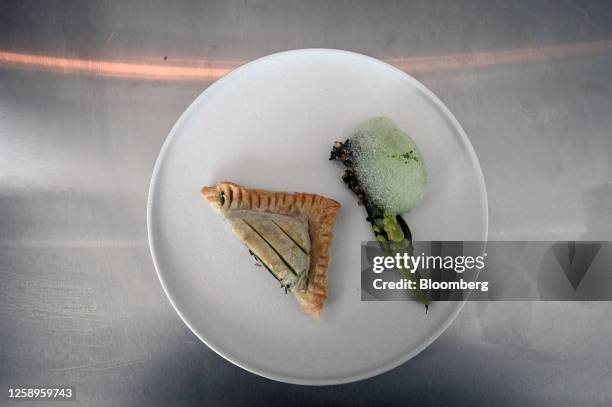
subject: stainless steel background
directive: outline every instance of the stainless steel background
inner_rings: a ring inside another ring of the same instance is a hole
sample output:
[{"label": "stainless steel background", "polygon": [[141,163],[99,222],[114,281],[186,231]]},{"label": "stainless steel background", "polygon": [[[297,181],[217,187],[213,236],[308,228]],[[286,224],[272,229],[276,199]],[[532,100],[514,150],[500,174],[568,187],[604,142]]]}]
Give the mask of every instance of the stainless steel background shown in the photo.
[{"label": "stainless steel background", "polygon": [[161,290],[148,251],[145,223],[146,198],[152,166],[164,138],[179,115],[198,94],[225,71],[253,58],[291,48],[320,47],[350,49],[389,61],[421,80],[445,102],[465,128],[480,158],[490,197],[490,239],[612,239],[612,3],[608,1],[335,1],[115,2],[5,1],[0,4],[0,391],[4,400],[7,387],[34,384],[68,384],[76,386],[79,405],[182,405],[237,402],[264,403],[292,402],[381,403],[387,401],[483,405],[612,405],[612,303],[471,303],[441,338],[415,359],[386,374],[355,384],[318,388],[285,385],[260,378],[231,365],[199,342],[181,322]]}]

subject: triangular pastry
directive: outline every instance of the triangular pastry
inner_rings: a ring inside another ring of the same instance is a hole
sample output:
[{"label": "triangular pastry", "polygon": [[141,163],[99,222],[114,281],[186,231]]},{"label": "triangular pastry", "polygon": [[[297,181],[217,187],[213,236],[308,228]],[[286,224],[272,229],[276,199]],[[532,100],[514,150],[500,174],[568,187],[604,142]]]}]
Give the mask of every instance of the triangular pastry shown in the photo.
[{"label": "triangular pastry", "polygon": [[330,251],[333,238],[333,229],[340,204],[333,200],[316,194],[276,192],[258,189],[245,188],[234,183],[224,182],[215,186],[202,188],[201,193],[214,210],[224,217],[234,232],[248,248],[251,253],[280,283],[286,290],[291,291],[307,313],[319,319],[327,294],[327,275],[331,260]]}]

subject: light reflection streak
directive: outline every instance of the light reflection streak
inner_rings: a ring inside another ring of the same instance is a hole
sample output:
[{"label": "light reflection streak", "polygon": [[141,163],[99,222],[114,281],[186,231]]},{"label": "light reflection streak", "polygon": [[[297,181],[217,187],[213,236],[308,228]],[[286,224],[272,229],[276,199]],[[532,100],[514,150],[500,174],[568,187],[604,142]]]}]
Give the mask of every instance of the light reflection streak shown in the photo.
[{"label": "light reflection streak", "polygon": [[96,60],[73,59],[39,55],[17,53],[0,51],[0,67],[48,72],[114,77],[132,79],[166,80],[201,81],[214,80],[224,75],[236,66],[222,66],[214,65],[209,67],[199,66],[168,65]]},{"label": "light reflection streak", "polygon": [[[181,59],[174,62],[161,64],[140,62],[97,60],[78,59],[0,51],[0,68],[95,76],[150,80],[193,81],[213,81],[224,75],[246,61]],[[408,57],[385,59],[391,64],[409,73],[423,73],[481,68],[514,64],[535,63],[604,53],[612,50],[612,41],[604,40],[545,47],[442,55],[421,57]],[[143,57],[141,61],[151,61],[151,58]]]},{"label": "light reflection streak", "polygon": [[415,57],[388,59],[387,62],[407,72],[425,72],[468,69],[511,64],[531,63],[563,59],[608,52],[612,50],[612,41],[595,41],[546,47],[471,53],[455,54],[425,57]]}]

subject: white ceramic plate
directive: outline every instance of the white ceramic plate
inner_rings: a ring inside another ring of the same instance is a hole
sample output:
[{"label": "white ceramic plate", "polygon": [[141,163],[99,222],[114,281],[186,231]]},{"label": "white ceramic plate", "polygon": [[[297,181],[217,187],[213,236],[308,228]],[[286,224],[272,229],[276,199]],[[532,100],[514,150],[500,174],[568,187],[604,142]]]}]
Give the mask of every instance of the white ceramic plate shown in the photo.
[{"label": "white ceramic plate", "polygon": [[[486,192],[480,166],[469,140],[454,117],[433,93],[404,72],[371,57],[339,50],[309,49],[273,54],[240,67],[205,90],[177,121],[161,150],[152,177],[148,205],[148,229],[151,252],[162,286],[182,319],[201,340],[226,359],[254,373],[285,382],[314,385],[343,383],[375,376],[405,362],[425,348],[444,331],[462,307],[462,303],[435,303],[426,316],[423,306],[412,302],[360,302],[360,242],[373,239],[363,209],[341,181],[343,165],[327,160],[334,140],[345,140],[359,123],[373,116],[384,115],[396,121],[421,147],[430,177],[425,200],[406,217],[416,240],[486,240],[487,228]],[[303,312],[291,295],[286,295],[264,269],[256,267],[249,253],[199,195],[200,187],[227,180],[247,186],[273,190],[314,192],[333,198],[343,204],[335,230],[332,265],[329,276],[329,296],[322,319],[317,322]]]}]

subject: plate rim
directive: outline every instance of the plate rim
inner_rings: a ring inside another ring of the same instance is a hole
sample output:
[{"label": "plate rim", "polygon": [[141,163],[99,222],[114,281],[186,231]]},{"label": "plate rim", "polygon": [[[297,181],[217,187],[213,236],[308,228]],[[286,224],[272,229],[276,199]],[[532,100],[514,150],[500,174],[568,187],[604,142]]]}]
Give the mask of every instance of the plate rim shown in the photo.
[{"label": "plate rim", "polygon": [[484,209],[483,234],[485,245],[488,238],[489,219],[488,206],[488,196],[482,168],[471,141],[458,121],[452,113],[440,99],[427,87],[408,73],[390,64],[376,58],[360,53],[346,50],[326,48],[302,48],[277,52],[254,59],[230,71],[205,88],[189,105],[178,118],[163,142],[153,167],[147,199],[147,234],[150,252],[155,270],[163,290],[171,305],[182,321],[198,339],[220,356],[229,362],[251,373],[273,380],[290,384],[314,386],[324,386],[350,383],[374,377],[387,372],[402,365],[420,353],[428,347],[449,327],[462,309],[466,301],[456,301],[457,305],[438,328],[425,340],[420,343],[416,348],[396,360],[366,372],[341,378],[323,379],[308,379],[278,374],[244,364],[221,351],[205,339],[188,321],[176,304],[167,287],[158,263],[154,242],[152,219],[153,198],[159,171],[169,148],[176,135],[177,131],[182,125],[202,99],[232,77],[251,66],[268,60],[292,54],[310,54],[322,53],[344,55],[362,59],[382,66],[399,74],[409,81],[425,94],[448,119],[466,145],[468,154],[477,167],[477,176],[479,185],[482,191],[482,202]]}]

